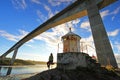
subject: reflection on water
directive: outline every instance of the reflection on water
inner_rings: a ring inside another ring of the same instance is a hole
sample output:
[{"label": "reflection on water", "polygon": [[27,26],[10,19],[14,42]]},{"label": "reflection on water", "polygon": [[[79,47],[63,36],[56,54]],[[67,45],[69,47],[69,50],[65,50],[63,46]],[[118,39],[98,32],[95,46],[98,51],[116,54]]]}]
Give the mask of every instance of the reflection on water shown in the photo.
[{"label": "reflection on water", "polygon": [[[32,73],[41,72],[48,69],[47,66],[42,64],[43,65],[36,65],[22,66],[12,66],[12,70],[11,74],[19,74]],[[6,75],[7,71],[9,66],[2,66],[0,74],[0,76],[2,76]],[[51,68],[55,68],[56,66],[57,65],[52,65]]]},{"label": "reflection on water", "polygon": [[120,63],[118,63],[118,67],[120,68]]},{"label": "reflection on water", "polygon": [[[36,65],[22,66],[12,66],[12,70],[11,74],[19,74],[32,73],[38,73],[48,69],[47,66],[42,64],[43,65]],[[2,76],[6,75],[7,71],[9,66],[2,66],[1,73],[0,71],[0,76]],[[55,68],[56,67],[56,63],[55,65],[52,65],[51,68]],[[118,65],[120,69],[120,62]]]}]

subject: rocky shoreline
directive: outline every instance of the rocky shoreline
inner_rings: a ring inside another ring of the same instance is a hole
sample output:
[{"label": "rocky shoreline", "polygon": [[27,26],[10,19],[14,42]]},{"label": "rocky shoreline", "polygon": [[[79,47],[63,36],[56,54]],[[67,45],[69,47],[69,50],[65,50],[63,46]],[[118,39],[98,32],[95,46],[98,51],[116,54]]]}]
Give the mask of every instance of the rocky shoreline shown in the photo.
[{"label": "rocky shoreline", "polygon": [[5,76],[0,76],[0,80],[21,80],[21,79],[30,77],[36,75],[38,73],[29,73],[25,74],[18,74]]},{"label": "rocky shoreline", "polygon": [[0,80],[120,80],[120,69],[116,71],[108,71],[108,70],[104,68],[96,69],[92,70],[94,69],[90,69],[78,67],[76,70],[63,70],[57,69],[57,68],[45,71],[38,73],[21,74],[14,75],[4,76],[0,77]]},{"label": "rocky shoreline", "polygon": [[114,71],[110,71],[104,68],[95,69],[91,69],[80,67],[76,68],[78,69],[72,70],[63,70],[57,69],[57,68],[45,71],[42,72],[28,78],[24,79],[21,80],[120,80],[120,76],[115,73]]}]

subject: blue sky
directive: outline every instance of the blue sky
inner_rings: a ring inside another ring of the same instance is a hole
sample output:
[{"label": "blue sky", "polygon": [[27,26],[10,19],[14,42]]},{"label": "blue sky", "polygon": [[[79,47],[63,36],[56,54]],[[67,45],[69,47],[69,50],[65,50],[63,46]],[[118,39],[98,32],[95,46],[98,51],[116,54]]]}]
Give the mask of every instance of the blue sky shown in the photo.
[{"label": "blue sky", "polygon": [[[73,0],[1,0],[0,5],[0,11],[1,9],[0,16],[0,55],[2,55],[4,53],[18,41],[24,37],[26,35],[48,19],[55,15],[55,14],[59,12],[69,5],[75,1]],[[36,60],[43,61],[47,61],[50,53],[52,52],[55,58],[55,62],[58,49],[57,46],[59,42],[60,47],[59,49],[59,53],[62,52],[62,47],[61,36],[65,35],[69,30],[69,27],[72,27],[72,31],[82,37],[81,42],[84,42],[83,47],[84,52],[90,52],[87,54],[91,55],[96,54],[93,42],[93,37],[92,39],[91,31],[88,18],[87,16],[80,18],[74,20],[67,23],[62,24],[51,29],[39,35],[33,39],[29,41],[19,48],[18,55],[17,53],[17,58],[24,59]],[[115,55],[118,62],[120,62],[120,16],[120,0],[118,0],[118,1],[112,4],[101,10],[100,11],[101,16],[103,20],[104,25],[107,32]],[[10,55],[14,52],[12,52],[7,56],[10,57],[12,56]],[[87,51],[85,47],[85,46],[87,45]]]}]

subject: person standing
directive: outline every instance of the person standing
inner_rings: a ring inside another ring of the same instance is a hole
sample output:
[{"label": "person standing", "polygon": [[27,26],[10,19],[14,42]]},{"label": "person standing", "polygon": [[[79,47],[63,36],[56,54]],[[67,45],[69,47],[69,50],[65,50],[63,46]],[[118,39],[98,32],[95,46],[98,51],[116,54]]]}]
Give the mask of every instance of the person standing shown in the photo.
[{"label": "person standing", "polygon": [[49,68],[50,70],[50,65],[51,65],[55,64],[53,62],[53,54],[51,53],[49,57],[49,59],[47,63],[48,70]]}]

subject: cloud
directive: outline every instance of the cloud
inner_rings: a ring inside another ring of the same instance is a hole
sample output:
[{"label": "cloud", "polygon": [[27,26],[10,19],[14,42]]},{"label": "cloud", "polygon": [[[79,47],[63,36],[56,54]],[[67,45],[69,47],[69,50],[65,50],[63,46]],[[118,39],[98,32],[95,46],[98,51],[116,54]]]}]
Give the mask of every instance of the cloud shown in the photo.
[{"label": "cloud", "polygon": [[118,7],[113,11],[111,13],[110,10],[107,10],[100,12],[101,17],[104,19],[104,17],[108,16],[109,15],[113,15],[112,18],[113,21],[114,19],[116,14],[118,14],[120,10],[120,6]]},{"label": "cloud", "polygon": [[17,41],[21,39],[29,33],[23,30],[19,30],[20,35],[14,35],[7,32],[3,30],[0,30],[0,36],[1,36],[8,40],[17,42]]},{"label": "cloud", "polygon": [[41,23],[42,21],[42,23],[47,20],[47,17],[44,15],[38,10],[36,12],[40,20]]},{"label": "cloud", "polygon": [[119,52],[120,50],[120,44],[117,40],[114,45],[115,49],[116,47]]},{"label": "cloud", "polygon": [[73,24],[77,24],[80,23],[80,19],[76,19],[72,21]]},{"label": "cloud", "polygon": [[109,14],[113,15],[112,18],[113,21],[116,15],[117,14],[118,14],[120,10],[120,6],[117,8],[112,12]]},{"label": "cloud", "polygon": [[82,51],[89,54],[90,56],[95,55],[96,57],[96,53],[93,39],[92,35],[90,35],[90,36],[86,38],[83,38],[80,40],[81,44],[80,42],[81,46],[80,48],[81,50]]},{"label": "cloud", "polygon": [[6,32],[7,31],[0,30],[0,36],[1,36],[9,40],[17,42],[17,38],[16,40],[17,36],[15,36]]},{"label": "cloud", "polygon": [[90,31],[90,24],[88,20],[87,21],[83,21],[80,26],[80,28],[85,29],[89,31]]},{"label": "cloud", "polygon": [[[47,5],[46,4],[41,4],[47,12],[48,16],[44,16],[43,13],[41,11],[37,10],[37,14],[39,18],[44,20],[44,19],[48,19],[54,16],[54,14],[51,9],[50,6]],[[37,0],[37,3],[38,3],[38,0]],[[33,0],[34,1],[34,0]],[[36,0],[35,1],[36,1]]]},{"label": "cloud", "polygon": [[120,6],[118,7],[113,11],[109,14],[114,14],[114,15],[118,14],[120,10]]},{"label": "cloud", "polygon": [[16,37],[19,39],[21,39],[26,36],[29,32],[19,29],[18,32],[19,30],[20,35]]},{"label": "cloud", "polygon": [[43,5],[46,11],[48,11],[48,18],[50,18],[54,15],[52,11],[49,6],[48,6],[44,4]]},{"label": "cloud", "polygon": [[120,54],[115,54],[115,56],[117,63],[120,63]]},{"label": "cloud", "polygon": [[116,46],[118,50],[119,52],[120,50],[120,44],[117,44]]},{"label": "cloud", "polygon": [[42,3],[38,0],[32,0],[30,1],[37,4],[41,4]]},{"label": "cloud", "polygon": [[105,11],[100,12],[101,17],[104,19],[104,17],[108,16],[110,13],[109,14],[110,11],[109,10],[105,10]]},{"label": "cloud", "polygon": [[112,22],[115,18],[115,16],[112,16]]},{"label": "cloud", "polygon": [[28,6],[27,5],[25,1],[26,0],[12,0],[12,2],[16,9],[20,9],[18,8],[22,9],[24,9]]},{"label": "cloud", "polygon": [[66,24],[61,24],[63,25],[60,25],[54,28],[53,27],[51,32],[44,32],[38,36],[33,39],[37,40],[41,40],[44,41],[48,44],[50,44],[54,45],[60,41],[61,39],[60,40],[61,36],[62,36],[67,33],[69,29],[67,28]]},{"label": "cloud", "polygon": [[49,6],[45,4],[41,4],[47,12],[48,15],[47,16],[43,14],[40,10],[36,10],[37,16],[38,14],[39,19],[36,20],[42,23],[46,21],[48,19],[54,16],[54,14]]},{"label": "cloud", "polygon": [[56,0],[48,0],[49,3],[53,6],[58,6],[62,4],[63,3],[70,4],[71,2],[75,2],[77,0],[58,0],[60,1]]},{"label": "cloud", "polygon": [[112,36],[113,37],[117,36],[120,31],[119,29],[116,29],[116,30],[109,32],[108,31],[108,36]]}]

